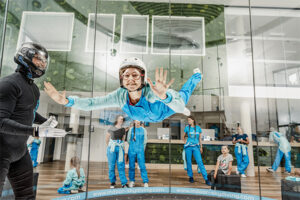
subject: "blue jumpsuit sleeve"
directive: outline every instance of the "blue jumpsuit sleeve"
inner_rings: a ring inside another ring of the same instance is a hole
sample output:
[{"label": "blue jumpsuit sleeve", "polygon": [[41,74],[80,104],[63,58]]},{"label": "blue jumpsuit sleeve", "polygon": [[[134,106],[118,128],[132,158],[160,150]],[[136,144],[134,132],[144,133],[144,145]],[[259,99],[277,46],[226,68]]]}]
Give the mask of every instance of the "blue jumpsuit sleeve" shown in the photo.
[{"label": "blue jumpsuit sleeve", "polygon": [[107,108],[114,107],[118,107],[122,108],[126,101],[127,96],[127,92],[124,88],[120,88],[105,96],[90,98],[80,98],[76,96],[72,96],[68,97],[69,101],[69,103],[64,106],[69,107],[74,107],[80,110],[88,111],[93,110]]},{"label": "blue jumpsuit sleeve", "polygon": [[66,178],[63,184],[65,185],[69,185],[72,181],[73,177],[73,170],[69,170],[67,174]]},{"label": "blue jumpsuit sleeve", "polygon": [[188,126],[186,126],[184,130],[184,131],[187,135],[188,131]]},{"label": "blue jumpsuit sleeve", "polygon": [[202,130],[200,126],[196,126],[198,130],[196,131],[199,132],[201,135],[202,131]]},{"label": "blue jumpsuit sleeve", "polygon": [[80,180],[83,186],[84,183],[85,185],[85,174],[83,169],[81,167],[80,169]]}]

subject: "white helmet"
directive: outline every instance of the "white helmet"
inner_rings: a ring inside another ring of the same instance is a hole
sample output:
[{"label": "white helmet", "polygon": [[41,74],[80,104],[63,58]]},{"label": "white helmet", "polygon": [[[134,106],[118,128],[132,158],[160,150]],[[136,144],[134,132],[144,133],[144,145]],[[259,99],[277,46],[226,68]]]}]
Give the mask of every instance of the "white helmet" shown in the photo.
[{"label": "white helmet", "polygon": [[146,84],[147,82],[147,70],[145,65],[143,61],[138,58],[134,57],[130,57],[123,60],[119,68],[119,72],[120,86],[123,87],[124,87],[122,81],[122,76],[125,68],[130,67],[135,67],[141,70],[141,72],[143,76],[141,76],[142,78],[142,84],[140,88],[138,90],[142,89]]}]

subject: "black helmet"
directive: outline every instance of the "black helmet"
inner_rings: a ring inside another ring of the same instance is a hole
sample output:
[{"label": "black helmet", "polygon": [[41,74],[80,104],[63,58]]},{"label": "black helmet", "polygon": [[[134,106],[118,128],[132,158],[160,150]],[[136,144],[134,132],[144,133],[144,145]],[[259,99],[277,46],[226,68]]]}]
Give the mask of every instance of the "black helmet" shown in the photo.
[{"label": "black helmet", "polygon": [[38,44],[29,42],[27,43],[23,43],[22,45],[16,53],[14,60],[16,63],[24,67],[24,68],[27,72],[27,77],[30,78],[36,78],[40,77],[45,74],[50,59],[47,50],[42,46]]}]

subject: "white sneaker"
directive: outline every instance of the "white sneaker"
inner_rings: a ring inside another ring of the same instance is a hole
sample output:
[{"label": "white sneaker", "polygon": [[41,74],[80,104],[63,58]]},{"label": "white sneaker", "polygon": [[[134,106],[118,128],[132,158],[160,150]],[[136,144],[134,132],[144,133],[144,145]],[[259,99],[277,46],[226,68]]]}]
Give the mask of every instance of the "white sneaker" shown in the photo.
[{"label": "white sneaker", "polygon": [[239,175],[239,172],[237,167],[236,170],[236,174]]},{"label": "white sneaker", "polygon": [[144,183],[144,187],[149,187],[148,183]]},{"label": "white sneaker", "polygon": [[190,110],[185,107],[183,113],[184,115],[188,116],[192,115],[191,114]]},{"label": "white sneaker", "polygon": [[111,183],[110,188],[110,189],[114,189],[116,184],[115,183]]},{"label": "white sneaker", "polygon": [[275,171],[274,172],[273,168],[267,168],[266,170],[269,172],[274,173]]},{"label": "white sneaker", "polygon": [[284,174],[289,175],[290,175],[290,172],[285,171]]},{"label": "white sneaker", "polygon": [[129,164],[127,164],[126,163],[125,168],[129,168]]},{"label": "white sneaker", "polygon": [[194,75],[196,73],[201,73],[201,72],[200,68],[195,68],[193,71]]},{"label": "white sneaker", "polygon": [[241,177],[246,178],[247,176],[245,174],[241,174]]},{"label": "white sneaker", "polygon": [[129,189],[130,188],[134,187],[135,183],[134,181],[130,181],[129,185]]}]

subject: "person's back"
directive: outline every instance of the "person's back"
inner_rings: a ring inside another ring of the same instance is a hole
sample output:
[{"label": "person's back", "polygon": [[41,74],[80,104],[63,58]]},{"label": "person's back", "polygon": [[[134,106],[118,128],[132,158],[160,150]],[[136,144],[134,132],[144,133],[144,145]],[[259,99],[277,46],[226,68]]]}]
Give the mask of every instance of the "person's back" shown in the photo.
[{"label": "person's back", "polygon": [[283,134],[279,132],[274,131],[270,133],[269,139],[272,143],[272,141],[276,142],[279,146],[279,149],[283,152],[285,153],[291,151],[291,147],[290,144],[284,134]]},{"label": "person's back", "polygon": [[85,183],[85,174],[83,168],[80,168],[80,175],[77,174],[76,168],[72,168],[74,169],[69,170],[66,177],[66,180],[64,181],[64,185],[70,185],[71,183],[72,190],[78,189],[82,187]]}]

